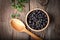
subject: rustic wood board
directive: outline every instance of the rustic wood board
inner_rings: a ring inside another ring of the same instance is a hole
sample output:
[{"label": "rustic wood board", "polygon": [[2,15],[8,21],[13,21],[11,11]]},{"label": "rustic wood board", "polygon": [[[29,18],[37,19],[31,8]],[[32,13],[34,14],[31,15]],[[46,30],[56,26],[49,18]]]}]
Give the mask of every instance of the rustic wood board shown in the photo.
[{"label": "rustic wood board", "polygon": [[[13,40],[28,40],[29,39],[29,35],[25,33],[19,32],[15,30],[13,32]],[[22,23],[23,21],[25,25],[25,17],[27,13],[29,10],[29,3],[25,3],[25,6],[23,11],[22,12],[18,12],[18,11],[16,12],[20,14],[20,18],[18,19],[22,20]],[[15,11],[15,10],[14,9],[14,11]]]},{"label": "rustic wood board", "polygon": [[0,4],[1,2],[0,8],[1,6],[0,11],[1,19],[0,24],[1,22],[0,26],[1,24],[0,29],[0,39],[2,40],[6,39],[7,40],[11,39],[10,40],[12,39],[12,28],[11,30],[9,22],[10,18],[9,20],[10,16],[9,18],[10,12],[8,11],[11,11],[7,9],[10,9],[9,6],[8,2],[9,3],[7,0],[1,0],[1,1]]},{"label": "rustic wood board", "polygon": [[[47,38],[45,39],[56,40],[60,40],[60,33],[59,35],[60,31],[60,28],[59,30],[60,26],[60,20],[59,22],[60,18],[60,0],[49,0],[49,3],[46,10],[48,10],[46,11],[50,14],[51,20],[50,27],[49,27],[47,32],[45,32],[49,34],[45,34],[47,35],[45,37]],[[49,33],[49,31],[50,31],[50,32]],[[48,38],[47,36],[48,35]]]},{"label": "rustic wood board", "polygon": [[[1,9],[0,14],[1,16],[0,27],[1,25],[0,30],[0,36],[1,40],[5,40],[3,39],[8,40],[17,40],[24,39],[28,39],[29,36],[25,33],[21,33],[13,29],[10,24],[11,16],[11,14],[13,14],[15,10],[16,9],[11,8],[11,1],[9,0],[1,0],[1,4],[0,9]],[[25,24],[25,19],[24,21],[26,13],[29,11],[29,4],[28,2],[25,6],[24,10],[22,11],[24,12],[17,12],[20,14],[20,18]]]},{"label": "rustic wood board", "polygon": [[[60,0],[49,0],[49,3],[47,4],[45,9],[44,8],[45,6],[42,7],[39,2],[39,0],[30,0],[30,2],[26,4],[24,9],[23,12],[18,12],[20,15],[20,20],[22,20],[25,24],[25,17],[28,11],[33,9],[36,8],[40,8],[46,10],[47,11],[49,15],[51,20],[49,21],[51,22],[47,29],[42,32],[34,32],[30,30],[32,32],[41,37],[45,40],[57,40],[58,39],[59,40],[60,38]],[[17,40],[24,39],[29,40],[27,39],[31,38],[30,40],[32,39],[28,34],[24,33],[21,33],[13,29],[12,28],[9,22],[11,18],[10,16],[14,11],[13,7],[12,9],[11,6],[10,0],[0,0],[0,39],[2,40],[6,39],[4,40]]]}]

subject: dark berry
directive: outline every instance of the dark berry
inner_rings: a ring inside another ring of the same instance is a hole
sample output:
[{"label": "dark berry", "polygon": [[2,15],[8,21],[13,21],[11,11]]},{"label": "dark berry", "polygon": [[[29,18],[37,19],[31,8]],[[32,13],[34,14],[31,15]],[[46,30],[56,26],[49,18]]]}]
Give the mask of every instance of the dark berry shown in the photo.
[{"label": "dark berry", "polygon": [[27,19],[28,24],[32,29],[39,30],[43,28],[47,25],[48,20],[47,16],[43,11],[39,10],[35,10],[31,12],[30,12]]}]

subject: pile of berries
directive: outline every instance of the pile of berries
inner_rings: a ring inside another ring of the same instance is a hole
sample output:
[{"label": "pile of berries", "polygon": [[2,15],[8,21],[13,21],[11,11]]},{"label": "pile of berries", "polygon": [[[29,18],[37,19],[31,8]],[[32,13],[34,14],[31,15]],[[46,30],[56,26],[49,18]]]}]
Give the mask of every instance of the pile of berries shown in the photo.
[{"label": "pile of berries", "polygon": [[30,28],[37,30],[39,30],[43,28],[47,25],[48,19],[46,13],[42,12],[44,11],[38,10],[34,10],[32,11],[28,14],[27,21],[28,24]]}]

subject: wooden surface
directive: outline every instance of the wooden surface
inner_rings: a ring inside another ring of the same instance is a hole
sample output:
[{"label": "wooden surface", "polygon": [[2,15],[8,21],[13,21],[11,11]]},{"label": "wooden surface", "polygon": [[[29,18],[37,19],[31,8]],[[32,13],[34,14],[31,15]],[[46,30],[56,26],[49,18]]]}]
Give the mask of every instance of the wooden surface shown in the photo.
[{"label": "wooden surface", "polygon": [[[43,9],[47,11],[50,17],[50,24],[47,29],[42,32],[34,32],[30,30],[30,31],[34,33],[45,40],[57,40],[58,39],[59,40],[60,38],[60,0],[49,0],[48,4],[44,6],[43,6],[38,2],[41,0],[30,0],[28,4],[27,2],[24,9],[22,12],[18,12],[20,15],[20,20],[22,20],[25,24],[25,17],[28,11],[30,11],[30,10],[35,8],[39,8]],[[10,18],[11,14],[13,14],[15,10],[16,9],[11,8],[11,4],[10,0],[0,0],[0,39],[3,40],[19,40],[23,39],[27,40],[31,39],[30,40],[32,39],[29,35],[25,33],[21,33],[17,31],[12,28],[9,22],[11,18],[11,16]]]}]

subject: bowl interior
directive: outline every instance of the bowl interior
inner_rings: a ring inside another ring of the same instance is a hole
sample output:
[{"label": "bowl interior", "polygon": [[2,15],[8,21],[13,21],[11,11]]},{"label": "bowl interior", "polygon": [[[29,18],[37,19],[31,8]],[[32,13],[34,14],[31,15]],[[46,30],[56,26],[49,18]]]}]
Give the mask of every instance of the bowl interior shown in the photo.
[{"label": "bowl interior", "polygon": [[29,28],[34,31],[41,31],[47,28],[47,27],[49,23],[49,17],[47,13],[43,10],[37,9],[33,10],[32,10],[27,13],[26,19],[26,23],[28,27]]}]

